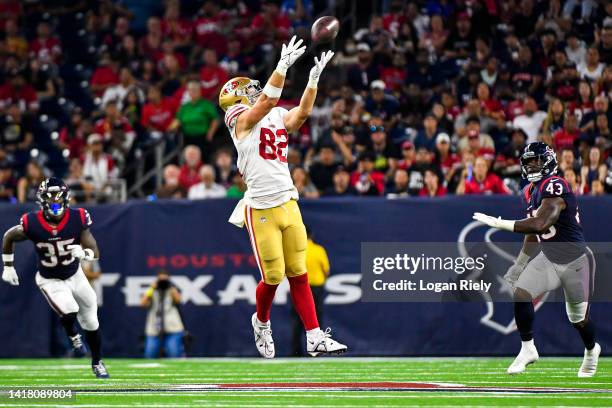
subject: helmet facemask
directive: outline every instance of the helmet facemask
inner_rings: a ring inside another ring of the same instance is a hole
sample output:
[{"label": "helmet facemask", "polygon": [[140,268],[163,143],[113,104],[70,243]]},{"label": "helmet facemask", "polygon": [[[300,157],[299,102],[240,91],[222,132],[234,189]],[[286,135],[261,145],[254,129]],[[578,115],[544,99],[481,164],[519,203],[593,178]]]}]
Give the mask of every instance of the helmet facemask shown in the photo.
[{"label": "helmet facemask", "polygon": [[252,80],[249,84],[235,91],[237,96],[245,96],[248,100],[250,106],[253,106],[261,94],[262,93],[262,89],[258,80]]},{"label": "helmet facemask", "polygon": [[54,185],[49,186],[47,183],[43,183],[39,189],[37,196],[37,200],[46,218],[53,220],[61,219],[69,206],[70,196],[70,190],[66,187],[68,186]]},{"label": "helmet facemask", "polygon": [[526,179],[530,182],[537,182],[546,176],[556,173],[557,167],[556,163],[554,163],[554,156],[552,157],[548,155],[534,155],[530,157],[524,157],[530,155],[526,154],[521,159],[521,167],[522,177]]}]

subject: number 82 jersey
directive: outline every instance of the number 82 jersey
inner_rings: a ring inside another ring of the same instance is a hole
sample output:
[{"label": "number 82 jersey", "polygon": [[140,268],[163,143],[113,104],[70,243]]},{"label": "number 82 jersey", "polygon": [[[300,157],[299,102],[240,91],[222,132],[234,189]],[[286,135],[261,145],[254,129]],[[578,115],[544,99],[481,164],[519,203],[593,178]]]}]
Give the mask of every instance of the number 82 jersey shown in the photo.
[{"label": "number 82 jersey", "polygon": [[92,221],[88,212],[83,208],[75,209],[67,208],[61,221],[56,225],[50,224],[44,217],[42,211],[32,212],[25,214],[21,217],[21,225],[27,238],[33,242],[38,256],[38,267],[41,276],[48,279],[59,279],[64,280],[70,278],[78,270],[79,262],[72,256],[68,246],[80,244],[81,232],[92,225]]},{"label": "number 82 jersey", "polygon": [[565,179],[556,175],[544,179],[538,182],[529,184],[524,190],[524,196],[527,206],[527,213],[528,217],[534,216],[543,199],[548,198],[561,197],[565,202],[565,207],[561,212],[557,221],[548,231],[538,236],[538,240],[542,243],[542,251],[552,262],[561,263],[567,263],[575,259],[583,254],[586,246],[582,227],[580,223],[580,219],[576,197]]},{"label": "number 82 jersey", "polygon": [[237,166],[243,177],[251,197],[259,197],[273,195],[293,189],[293,184],[287,163],[288,143],[288,134],[284,124],[284,115],[288,112],[285,108],[275,107],[252,128],[248,136],[240,140],[236,139],[235,127],[238,116],[250,108],[248,105],[238,104],[230,107],[227,111],[225,117],[225,122],[238,153]]}]

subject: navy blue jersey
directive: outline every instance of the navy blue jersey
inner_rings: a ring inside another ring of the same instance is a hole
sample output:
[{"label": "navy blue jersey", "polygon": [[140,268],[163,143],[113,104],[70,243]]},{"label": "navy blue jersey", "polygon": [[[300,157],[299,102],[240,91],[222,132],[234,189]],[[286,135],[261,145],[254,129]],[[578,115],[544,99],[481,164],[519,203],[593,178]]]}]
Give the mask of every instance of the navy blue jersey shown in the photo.
[{"label": "navy blue jersey", "polygon": [[79,261],[72,256],[67,246],[80,244],[81,232],[92,225],[92,221],[88,212],[83,208],[75,209],[68,208],[60,222],[55,226],[50,224],[44,217],[42,211],[28,213],[23,215],[21,219],[21,225],[28,239],[34,243],[39,259],[38,265],[41,276],[48,279],[69,279],[78,269]]},{"label": "navy blue jersey", "polygon": [[543,199],[547,198],[560,197],[564,200],[566,205],[555,224],[545,233],[538,235],[538,239],[542,244],[542,251],[553,263],[567,263],[582,255],[585,251],[586,246],[582,227],[580,223],[577,201],[575,195],[564,178],[554,175],[535,183],[530,184],[524,188],[524,196],[527,206],[527,213],[528,217],[534,216]]}]

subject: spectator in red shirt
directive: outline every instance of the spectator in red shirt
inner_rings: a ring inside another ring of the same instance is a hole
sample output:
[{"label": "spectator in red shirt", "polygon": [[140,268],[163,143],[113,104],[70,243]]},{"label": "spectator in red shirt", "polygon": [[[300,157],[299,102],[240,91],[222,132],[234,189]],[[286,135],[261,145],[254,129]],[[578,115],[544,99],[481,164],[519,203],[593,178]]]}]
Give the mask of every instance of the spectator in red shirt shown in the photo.
[{"label": "spectator in red shirt", "polygon": [[163,38],[160,19],[157,17],[150,17],[147,22],[147,33],[139,42],[139,48],[142,55],[151,59],[155,60],[161,52],[161,46]]},{"label": "spectator in red shirt", "polygon": [[382,195],[384,192],[385,177],[383,173],[378,171],[374,170],[374,162],[376,158],[373,152],[366,151],[359,157],[358,168],[351,176],[351,186],[355,188],[359,195],[376,196]]},{"label": "spectator in red shirt", "polygon": [[407,75],[406,64],[406,60],[405,56],[401,53],[396,53],[393,57],[392,63],[393,65],[389,67],[383,67],[381,71],[381,78],[386,85],[388,89],[394,92],[401,92],[403,86],[405,82]]},{"label": "spectator in red shirt", "polygon": [[218,5],[216,1],[207,0],[202,6],[200,15],[196,20],[194,24],[194,29],[196,42],[200,47],[209,49],[213,48],[219,56],[225,54],[227,41],[223,33],[223,27],[225,20],[222,14],[220,14]]},{"label": "spectator in red shirt", "polygon": [[494,194],[510,194],[510,192],[500,177],[494,174],[489,172],[489,163],[484,157],[476,157],[471,174],[469,167],[465,169],[462,175],[462,179],[457,189],[457,195],[467,194],[487,195]]},{"label": "spectator in red shirt", "polygon": [[553,142],[555,150],[559,151],[565,148],[573,149],[575,142],[580,136],[580,131],[578,128],[578,119],[575,114],[569,113],[565,119],[563,128],[554,133],[553,138]]},{"label": "spectator in red shirt", "polygon": [[424,173],[424,185],[419,194],[420,197],[438,197],[447,195],[447,190],[440,182],[440,178],[438,174],[432,169],[427,169]]},{"label": "spectator in red shirt", "polygon": [[71,113],[70,123],[59,131],[59,145],[62,150],[68,149],[70,158],[81,158],[87,143],[87,136],[93,133],[93,127],[90,121],[83,119],[83,114],[81,108],[75,107]]},{"label": "spectator in red shirt", "polygon": [[185,47],[190,45],[193,28],[192,22],[187,19],[181,18],[180,13],[180,2],[168,2],[166,8],[164,16],[161,22],[161,28],[164,38],[170,39],[173,42],[175,47]]},{"label": "spectator in red shirt", "polygon": [[60,40],[51,36],[51,28],[48,22],[43,21],[38,24],[37,31],[37,38],[32,41],[30,45],[30,55],[38,59],[43,63],[57,63],[60,56],[61,56],[62,50]]},{"label": "spectator in red shirt", "polygon": [[180,167],[179,184],[184,191],[188,191],[190,187],[200,182],[199,170],[203,164],[201,160],[201,151],[199,147],[192,145],[187,145],[184,150],[184,164]]},{"label": "spectator in red shirt", "polygon": [[103,136],[104,140],[109,144],[109,151],[113,156],[117,163],[118,167],[122,167],[129,152],[136,138],[136,133],[132,127],[128,119],[122,115],[115,101],[111,100],[105,105],[105,116],[97,121],[95,125],[94,131]]},{"label": "spectator in red shirt", "polygon": [[481,105],[481,111],[483,115],[497,121],[505,119],[505,115],[501,103],[497,100],[491,97],[490,88],[485,82],[480,82],[477,87],[477,97]]},{"label": "spectator in red shirt", "polygon": [[436,137],[435,154],[436,158],[436,162],[445,177],[452,172],[450,171],[459,165],[460,165],[461,161],[456,153],[451,152],[450,145],[450,136],[446,133],[441,133]]},{"label": "spectator in red shirt", "polygon": [[112,61],[111,56],[109,52],[104,52],[101,56],[98,66],[95,70],[90,81],[90,87],[92,91],[96,96],[101,97],[108,88],[119,83],[119,76],[117,67],[115,62]]},{"label": "spectator in red shirt", "polygon": [[14,103],[18,104],[21,110],[24,111],[36,112],[39,108],[39,104],[36,91],[32,86],[26,83],[23,72],[16,70],[14,70],[9,73],[9,80],[0,87],[0,109],[3,109],[10,104]]},{"label": "spectator in red shirt", "polygon": [[200,72],[201,94],[203,98],[215,101],[217,100],[220,88],[229,80],[227,72],[218,64],[217,53],[212,49],[206,49],[203,55],[204,65]]},{"label": "spectator in red shirt", "polygon": [[155,86],[151,86],[148,91],[148,101],[144,106],[142,110],[141,122],[142,126],[150,132],[167,132],[169,127],[173,120],[175,114],[172,101],[168,99],[163,99],[159,87]]},{"label": "spectator in red shirt", "polygon": [[260,45],[263,44],[271,44],[278,40],[282,41],[288,38],[289,30],[291,23],[287,15],[281,12],[279,5],[273,1],[266,1],[262,6],[262,11],[254,17],[251,24],[249,37],[253,43]]}]

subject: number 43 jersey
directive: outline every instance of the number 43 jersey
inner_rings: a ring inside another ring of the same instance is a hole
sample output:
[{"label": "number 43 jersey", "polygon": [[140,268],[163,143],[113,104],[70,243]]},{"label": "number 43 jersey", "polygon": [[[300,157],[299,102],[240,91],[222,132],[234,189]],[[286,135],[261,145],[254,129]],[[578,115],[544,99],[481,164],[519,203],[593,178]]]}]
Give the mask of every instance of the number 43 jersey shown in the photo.
[{"label": "number 43 jersey", "polygon": [[[251,108],[241,103],[230,107],[227,111],[225,117],[225,122],[238,153],[237,166],[248,188],[248,195],[256,201],[258,197],[273,196],[263,201],[275,202],[274,196],[294,189],[287,162],[288,142],[288,135],[283,118],[288,111],[279,107],[274,108],[255,126],[251,130],[248,136],[240,140],[236,138],[235,128],[238,115]],[[285,202],[280,202],[275,205],[280,205]]]},{"label": "number 43 jersey", "polygon": [[542,250],[552,263],[568,263],[584,254],[586,246],[579,215],[576,197],[565,179],[559,176],[551,176],[538,182],[529,184],[524,190],[524,197],[526,202],[528,218],[534,216],[541,204],[543,199],[548,198],[561,197],[565,202],[565,207],[561,212],[557,221],[548,231],[538,236],[538,240],[543,243]]},{"label": "number 43 jersey", "polygon": [[92,221],[88,212],[83,208],[75,209],[67,208],[61,221],[56,225],[50,224],[44,217],[42,211],[32,212],[25,214],[21,217],[21,225],[28,239],[34,243],[39,261],[39,271],[41,276],[48,279],[59,279],[64,280],[70,278],[78,270],[79,262],[72,256],[68,246],[80,244],[81,232],[92,225]]}]

